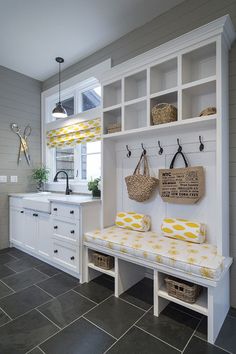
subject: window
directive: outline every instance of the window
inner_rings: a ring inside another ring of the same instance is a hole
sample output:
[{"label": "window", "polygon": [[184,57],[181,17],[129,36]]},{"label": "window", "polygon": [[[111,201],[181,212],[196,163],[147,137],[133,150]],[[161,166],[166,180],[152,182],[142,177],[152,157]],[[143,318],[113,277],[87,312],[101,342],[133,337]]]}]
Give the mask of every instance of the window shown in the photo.
[{"label": "window", "polygon": [[[62,170],[68,173],[69,179],[74,179],[74,148],[56,148],[55,151],[56,166],[55,167],[55,175],[58,171]],[[65,175],[64,174],[60,174],[59,177],[61,179],[65,179]]]},{"label": "window", "polygon": [[99,86],[100,87],[93,88],[85,91],[81,93],[82,99],[82,104],[81,111],[83,112],[97,107],[100,106],[101,102],[101,87]]},{"label": "window", "polygon": [[[51,181],[58,171],[62,170],[67,172],[70,180],[79,183],[83,182],[85,183],[92,178],[97,178],[101,176],[101,142],[92,142],[85,144],[81,144],[74,147],[52,148],[47,150],[47,164],[51,171]],[[62,104],[66,110],[69,117],[74,116],[80,112],[85,112],[100,106],[101,104],[101,87],[96,79],[94,78],[82,84],[82,83],[76,85],[61,92]],[[48,97],[46,103],[46,127],[54,124],[55,118],[52,117],[52,111],[58,101],[58,92],[53,95]],[[65,176],[61,174],[58,176],[60,180],[64,180]],[[60,121],[59,118],[55,123],[57,128]]]},{"label": "window", "polygon": [[[101,142],[100,141],[96,142],[92,142],[85,144],[78,145],[74,148],[56,148],[55,151],[55,161],[56,159],[54,175],[59,171],[62,170],[66,171],[68,173],[69,179],[77,181],[86,181],[91,179],[97,178],[101,176]],[[65,175],[60,174],[58,179],[65,179]]]},{"label": "window", "polygon": [[97,142],[91,142],[86,144],[82,144],[81,149],[81,179],[84,180],[88,180],[100,177],[101,175],[101,142],[99,141]]}]

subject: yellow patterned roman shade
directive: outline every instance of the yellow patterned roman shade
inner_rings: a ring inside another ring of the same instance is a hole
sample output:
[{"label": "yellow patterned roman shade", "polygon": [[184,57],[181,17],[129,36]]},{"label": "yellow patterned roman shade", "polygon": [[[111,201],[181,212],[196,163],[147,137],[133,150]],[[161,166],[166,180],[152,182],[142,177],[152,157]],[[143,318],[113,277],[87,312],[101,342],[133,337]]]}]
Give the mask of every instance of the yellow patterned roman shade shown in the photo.
[{"label": "yellow patterned roman shade", "polygon": [[100,140],[101,136],[101,123],[100,118],[90,120],[86,121],[61,128],[55,129],[56,130],[51,130],[47,132],[47,146],[50,148],[57,148],[61,147],[74,146],[77,144],[85,143]]}]

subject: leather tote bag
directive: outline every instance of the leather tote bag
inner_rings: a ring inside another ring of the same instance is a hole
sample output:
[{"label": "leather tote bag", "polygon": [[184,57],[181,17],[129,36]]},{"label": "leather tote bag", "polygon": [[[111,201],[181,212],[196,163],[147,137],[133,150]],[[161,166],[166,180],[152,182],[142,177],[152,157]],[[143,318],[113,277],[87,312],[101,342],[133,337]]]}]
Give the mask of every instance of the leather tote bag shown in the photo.
[{"label": "leather tote bag", "polygon": [[[197,202],[204,196],[205,190],[205,182],[204,171],[203,166],[189,167],[186,159],[184,155],[180,150],[174,156],[170,165],[170,169],[163,169],[159,170],[159,175],[160,193],[162,200],[169,203],[184,204],[193,204]],[[184,168],[174,168],[174,164],[176,159],[179,154],[183,159],[185,166]]]},{"label": "leather tote bag", "polygon": [[[147,156],[144,154],[142,154],[138,163],[134,171],[133,175],[125,177],[125,180],[129,197],[129,198],[138,202],[143,202],[149,199],[158,185],[158,179],[150,176],[149,168],[148,163]],[[143,173],[141,172],[141,168],[143,164]]]}]

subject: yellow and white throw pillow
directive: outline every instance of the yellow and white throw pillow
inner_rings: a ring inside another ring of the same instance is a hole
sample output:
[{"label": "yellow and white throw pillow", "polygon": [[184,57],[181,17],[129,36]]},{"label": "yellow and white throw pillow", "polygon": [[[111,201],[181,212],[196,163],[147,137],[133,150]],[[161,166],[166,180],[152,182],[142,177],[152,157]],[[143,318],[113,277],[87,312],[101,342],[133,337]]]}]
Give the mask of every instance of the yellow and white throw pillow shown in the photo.
[{"label": "yellow and white throw pillow", "polygon": [[149,216],[143,214],[139,214],[134,212],[119,212],[116,216],[116,220],[115,222],[116,226],[127,229],[131,230],[140,231],[149,231],[151,226],[151,220]]},{"label": "yellow and white throw pillow", "polygon": [[206,235],[206,225],[198,222],[186,220],[187,219],[173,218],[165,218],[162,223],[161,228],[163,235],[169,237],[185,241],[187,241],[195,243],[204,243]]}]

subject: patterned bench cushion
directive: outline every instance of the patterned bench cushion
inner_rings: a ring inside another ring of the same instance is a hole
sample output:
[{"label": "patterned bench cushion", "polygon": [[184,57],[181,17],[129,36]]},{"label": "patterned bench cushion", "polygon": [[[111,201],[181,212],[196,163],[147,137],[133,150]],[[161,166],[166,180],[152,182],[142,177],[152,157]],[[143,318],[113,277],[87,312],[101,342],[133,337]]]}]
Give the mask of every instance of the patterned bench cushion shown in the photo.
[{"label": "patterned bench cushion", "polygon": [[114,226],[101,230],[96,230],[85,234],[84,239],[85,241],[99,245],[106,248],[129,254],[138,258],[150,260],[182,271],[194,275],[210,279],[218,280],[224,268],[225,257],[218,255],[216,246],[205,243],[201,244],[195,244],[183,241],[173,239],[161,236],[154,232],[142,232],[126,230]]}]

